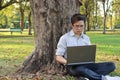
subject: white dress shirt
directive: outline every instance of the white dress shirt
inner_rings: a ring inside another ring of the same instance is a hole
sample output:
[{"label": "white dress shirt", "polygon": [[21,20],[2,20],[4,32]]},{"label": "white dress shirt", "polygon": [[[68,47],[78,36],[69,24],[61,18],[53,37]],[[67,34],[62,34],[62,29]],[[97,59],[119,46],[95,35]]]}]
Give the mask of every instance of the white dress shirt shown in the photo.
[{"label": "white dress shirt", "polygon": [[77,37],[74,33],[72,29],[71,31],[63,35],[60,39],[57,45],[56,55],[60,55],[65,57],[66,59],[67,57],[67,52],[66,54],[67,47],[73,46],[77,46],[90,45],[91,44],[90,41],[89,37],[87,35],[83,34],[79,37]]}]

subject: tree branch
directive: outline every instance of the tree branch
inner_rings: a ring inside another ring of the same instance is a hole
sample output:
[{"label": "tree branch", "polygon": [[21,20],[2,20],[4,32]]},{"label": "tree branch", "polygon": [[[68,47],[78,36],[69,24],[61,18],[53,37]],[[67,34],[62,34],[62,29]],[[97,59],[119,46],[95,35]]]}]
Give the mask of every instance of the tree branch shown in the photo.
[{"label": "tree branch", "polygon": [[0,4],[0,10],[1,10],[17,2],[16,0],[10,0],[10,1],[3,5],[2,6],[3,3]]},{"label": "tree branch", "polygon": [[18,1],[16,0],[11,0],[3,5],[3,0],[1,0],[0,3],[0,10],[1,10],[15,3],[19,3],[25,1],[23,0]]}]

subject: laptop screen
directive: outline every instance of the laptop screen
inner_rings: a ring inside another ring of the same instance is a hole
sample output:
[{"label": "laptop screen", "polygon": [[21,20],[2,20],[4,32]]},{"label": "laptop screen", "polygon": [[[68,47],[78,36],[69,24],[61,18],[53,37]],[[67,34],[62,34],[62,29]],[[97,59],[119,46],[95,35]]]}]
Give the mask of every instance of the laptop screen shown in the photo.
[{"label": "laptop screen", "polygon": [[96,46],[97,45],[87,45],[85,46],[79,46],[67,47],[67,61],[68,65],[77,64],[83,64],[89,63],[93,62],[91,63],[95,62]]}]

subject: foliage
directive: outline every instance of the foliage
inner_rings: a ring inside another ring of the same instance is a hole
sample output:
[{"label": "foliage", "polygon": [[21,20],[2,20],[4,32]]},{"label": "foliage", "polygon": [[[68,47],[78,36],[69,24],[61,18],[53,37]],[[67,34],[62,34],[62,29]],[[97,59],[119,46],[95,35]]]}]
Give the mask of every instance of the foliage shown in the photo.
[{"label": "foliage", "polygon": [[[101,6],[102,6],[102,5],[101,1],[103,0],[96,0],[98,1],[94,0],[83,0],[83,6],[80,7],[80,12],[81,14],[85,14],[87,18],[87,21],[89,21],[89,24],[87,24],[87,28],[88,27],[93,30],[93,29],[97,29],[94,27],[97,27],[98,24],[98,29],[103,29],[104,24],[103,26],[104,21],[103,18],[104,20],[103,14],[103,10]],[[110,16],[108,16],[107,21],[108,25],[107,23],[107,28],[109,26],[111,22],[110,21]],[[109,1],[107,0],[102,1],[105,2],[105,5],[108,6],[106,12],[109,11],[110,5],[112,4],[107,5],[106,1]]]},{"label": "foliage", "polygon": [[119,15],[120,17],[119,13],[120,15],[120,7],[119,9],[120,5],[120,0],[114,0],[114,3],[112,5],[112,9],[115,19],[114,23],[115,21],[115,26],[116,28],[118,24],[119,26],[119,23],[118,23],[120,19]]},{"label": "foliage", "polygon": [[[30,6],[29,2],[27,2],[27,4],[24,2],[26,1],[30,1],[28,0],[17,0],[17,3],[16,0],[1,0],[0,3],[1,3],[0,6],[1,7],[7,4],[12,2],[12,4],[6,7],[2,10],[0,10],[0,28],[7,28],[12,26],[14,25],[10,22],[13,21],[20,21],[20,8],[18,2],[19,1],[24,1],[21,4],[22,8],[24,9],[23,5],[26,5],[25,9],[25,21],[24,19],[25,23],[28,19],[28,15],[30,11]],[[83,14],[84,14],[89,17],[88,20],[89,18],[88,22],[89,20],[89,25],[90,29],[94,29],[96,25],[96,22],[98,22],[99,29],[103,29],[103,20],[104,18],[101,13],[102,12],[104,11],[101,11],[101,4],[103,4],[98,2],[103,0],[82,0],[83,4],[80,8],[80,13]],[[113,25],[112,26],[113,26],[117,27],[115,26],[119,25],[117,20],[119,20],[119,15],[120,9],[118,8],[120,3],[120,1],[118,0],[113,0],[112,7],[111,5],[112,9],[110,7],[110,10],[112,10],[107,12],[111,14],[113,19],[112,21]],[[111,28],[111,26],[110,16],[108,16],[107,19],[107,27],[110,28]],[[97,16],[96,13],[96,9],[97,7]],[[99,5],[96,6],[96,4],[99,4]],[[104,0],[104,1],[108,1],[106,0]],[[97,1],[97,3],[95,2]],[[107,5],[106,3],[105,5]]]},{"label": "foliage", "polygon": [[[92,16],[94,16],[94,0],[83,0],[83,4],[84,2],[83,6],[80,7],[80,11],[81,9],[80,13],[85,14],[85,15],[87,19],[87,30],[90,30],[90,22],[92,23],[94,20],[95,19],[92,19]],[[92,12],[93,12],[93,13],[92,14]],[[94,23],[93,22],[93,24],[94,24]],[[90,19],[91,19],[91,20],[90,20]]]},{"label": "foliage", "polygon": [[10,24],[13,14],[14,16],[15,9],[13,8],[16,8],[12,5],[8,7],[3,10],[0,11],[0,24],[4,25],[3,26],[4,27],[6,28],[5,24],[6,25],[10,26],[11,22]]},{"label": "foliage", "polygon": [[[105,23],[106,24],[106,28],[112,29],[113,28],[115,23],[116,23],[117,25],[116,20],[115,18],[119,18],[119,12],[120,12],[118,8],[116,8],[119,7],[119,2],[120,4],[119,0],[113,0],[115,1],[111,0],[93,0],[91,1],[83,0],[83,4],[84,2],[83,6],[80,7],[80,13],[85,14],[86,14],[86,13],[86,9],[88,12],[87,13],[91,13],[90,14],[89,18],[90,17],[89,23],[90,21],[90,29],[93,29],[96,25],[97,22],[100,29],[103,29],[103,25],[104,27],[103,22],[104,24],[103,19],[104,19],[103,12],[103,8],[102,10],[103,4],[102,6],[103,2],[105,6],[104,5],[105,11],[104,15],[105,13],[105,15],[108,14],[107,19]],[[87,3],[87,6],[84,5]],[[116,6],[117,4],[117,7],[115,7]],[[116,12],[117,10],[117,14]],[[112,16],[112,20],[111,18]]]},{"label": "foliage", "polygon": [[18,0],[0,0],[0,10],[4,9],[11,5],[18,2],[16,1]]},{"label": "foliage", "polygon": [[116,13],[118,14],[120,10],[120,8],[117,7],[120,7],[119,3],[120,5],[120,1],[118,0],[114,0],[113,4],[112,5],[112,10]]},{"label": "foliage", "polygon": [[[19,5],[18,4],[14,4],[12,5],[11,5],[4,9],[0,11],[0,23],[1,27],[0,28],[6,28],[13,27],[14,24],[12,22],[20,21],[20,14]],[[28,16],[30,8],[30,4],[28,2],[26,5],[25,17],[25,21],[29,20],[28,19]],[[23,4],[24,4],[24,3],[23,2]]]},{"label": "foliage", "polygon": [[118,19],[117,21],[116,19],[115,29],[120,29],[120,19]]},{"label": "foliage", "polygon": [[15,3],[20,3],[26,1],[27,1],[27,2],[31,0],[0,0],[0,10],[2,10],[6,8]]}]

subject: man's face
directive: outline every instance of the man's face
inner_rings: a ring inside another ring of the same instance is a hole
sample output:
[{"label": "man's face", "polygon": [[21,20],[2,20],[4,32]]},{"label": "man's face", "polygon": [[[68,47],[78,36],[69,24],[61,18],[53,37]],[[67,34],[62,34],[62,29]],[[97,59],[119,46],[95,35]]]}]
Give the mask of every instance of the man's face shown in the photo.
[{"label": "man's face", "polygon": [[76,22],[72,25],[73,32],[74,30],[75,35],[81,35],[84,30],[84,21],[81,20]]}]

